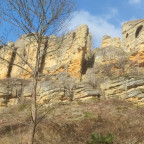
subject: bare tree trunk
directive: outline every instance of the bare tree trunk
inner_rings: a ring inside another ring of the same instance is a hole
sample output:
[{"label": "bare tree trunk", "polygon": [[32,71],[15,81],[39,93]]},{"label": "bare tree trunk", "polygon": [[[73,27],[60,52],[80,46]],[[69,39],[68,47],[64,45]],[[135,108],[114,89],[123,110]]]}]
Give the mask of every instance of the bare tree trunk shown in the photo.
[{"label": "bare tree trunk", "polygon": [[32,124],[31,139],[31,144],[34,144],[36,130],[37,122],[37,97],[36,99],[37,95],[37,79],[39,71],[40,55],[40,51],[42,38],[41,36],[37,42],[38,44],[36,56],[36,62],[35,69],[33,77],[33,86],[32,101],[32,110],[31,108],[32,116]]},{"label": "bare tree trunk", "polygon": [[33,80],[33,86],[32,101],[32,106],[31,104],[32,108],[31,107],[32,111],[31,109],[32,115],[32,123],[31,138],[30,143],[33,144],[34,144],[35,135],[37,123],[37,111],[36,98],[36,94],[37,84],[37,80],[35,77]]}]

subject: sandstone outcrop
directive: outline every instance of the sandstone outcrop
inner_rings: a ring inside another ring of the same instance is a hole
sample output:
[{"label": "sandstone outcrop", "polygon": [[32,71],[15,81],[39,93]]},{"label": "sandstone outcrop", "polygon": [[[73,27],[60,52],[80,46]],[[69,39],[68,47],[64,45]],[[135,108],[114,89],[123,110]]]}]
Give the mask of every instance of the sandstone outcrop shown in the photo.
[{"label": "sandstone outcrop", "polygon": [[[101,83],[99,88],[97,87],[93,87],[92,83],[80,82],[73,86],[71,90],[63,85],[62,81],[56,80],[50,80],[40,81],[38,82],[37,93],[37,97],[38,103],[49,105],[58,102],[72,100],[83,100],[103,97],[108,98],[114,98],[125,99],[133,102],[136,104],[144,104],[144,78],[138,77],[134,77],[131,76],[127,77],[121,77],[116,79],[110,80],[110,79],[105,81]],[[32,88],[31,81],[29,80],[12,79],[8,79],[6,80],[1,80],[0,83],[0,107],[6,107],[10,106],[15,105],[23,99],[30,99],[30,98],[32,94]]]},{"label": "sandstone outcrop", "polygon": [[[48,37],[44,36],[43,40],[41,44],[40,56],[41,58],[40,68],[40,72],[44,74],[56,74],[64,71],[69,73],[72,77],[74,77],[78,79],[81,79],[83,63],[85,55],[89,55],[88,54],[91,50],[91,34],[90,34],[87,26],[85,25],[80,25],[75,31],[68,33],[68,34],[61,37],[52,36]],[[1,71],[0,72],[0,78],[4,78],[8,77],[15,78],[30,78],[31,76],[29,72],[31,72],[35,65],[36,52],[37,44],[35,38],[35,34],[31,34],[29,35],[25,35],[23,36],[14,43],[9,43],[4,49],[0,50],[0,54],[7,60],[4,63],[2,59],[1,58],[0,62],[3,66]],[[17,66],[18,65],[23,66],[23,70],[22,68]],[[8,65],[7,61],[12,62]],[[5,51],[7,52],[3,52],[3,50]]]},{"label": "sandstone outcrop", "polygon": [[[43,80],[45,81],[40,81],[38,82],[37,91],[37,99],[38,103],[49,105],[50,104],[56,102],[72,100],[78,100],[89,99],[95,97],[100,97],[100,95],[101,95],[99,90],[93,88],[91,84],[80,82],[75,85],[72,85],[72,87],[71,87],[71,83],[69,82],[66,84],[59,80]],[[0,80],[0,107],[6,107],[18,104],[21,100],[27,99],[31,99],[30,98],[32,94],[32,85],[31,80],[11,79]]]},{"label": "sandstone outcrop", "polygon": [[[50,100],[52,102],[57,102],[71,100],[82,100],[101,97],[110,98],[118,98],[130,100],[140,104],[144,104],[144,78],[138,75],[144,71],[144,39],[143,41],[144,33],[144,20],[136,20],[128,22],[123,25],[123,35],[122,42],[120,42],[120,38],[112,38],[106,35],[103,38],[101,48],[96,48],[91,51],[92,41],[92,37],[87,26],[85,25],[81,25],[75,30],[61,37],[53,36],[43,36],[43,40],[41,41],[39,73],[37,91],[37,99],[39,103],[48,105]],[[15,42],[10,42],[5,46],[0,48],[0,69],[1,67],[0,76],[0,107],[6,107],[17,104],[22,99],[30,99],[32,94],[31,73],[35,65],[36,51],[37,44],[34,33],[23,36]]]},{"label": "sandstone outcrop", "polygon": [[142,47],[144,47],[143,43],[144,44],[143,36],[144,38],[144,19],[139,19],[141,20],[135,20],[124,23],[122,29],[122,40],[121,45],[124,49],[124,50],[128,52],[138,50]]},{"label": "sandstone outcrop", "polygon": [[95,53],[95,64],[98,63],[105,63],[103,64],[113,62],[118,60],[123,57],[126,57],[127,55],[127,53],[121,48],[109,46],[109,47],[104,48],[106,49],[101,49]]},{"label": "sandstone outcrop", "polygon": [[115,47],[120,47],[121,44],[120,39],[119,37],[113,38],[109,37],[111,36],[105,35],[104,35],[102,39],[101,48],[105,48],[110,46]]},{"label": "sandstone outcrop", "polygon": [[[12,56],[13,52],[12,50],[8,50],[6,46],[5,48],[0,49],[0,69],[1,67],[0,75],[0,79],[5,78],[8,76],[9,67],[10,67],[9,63],[8,62],[12,60]],[[6,60],[3,60],[4,59]]]},{"label": "sandstone outcrop", "polygon": [[144,78],[138,77],[121,77],[113,80],[109,80],[105,82],[100,85],[102,91],[103,91],[106,98],[115,98],[126,99],[132,101],[137,104],[144,104]]}]

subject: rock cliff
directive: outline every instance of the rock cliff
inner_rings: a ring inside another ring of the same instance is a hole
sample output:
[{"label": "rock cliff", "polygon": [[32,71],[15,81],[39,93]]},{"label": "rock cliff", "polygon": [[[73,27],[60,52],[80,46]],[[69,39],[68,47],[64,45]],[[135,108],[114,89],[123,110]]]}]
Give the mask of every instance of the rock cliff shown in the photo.
[{"label": "rock cliff", "polygon": [[142,47],[143,47],[143,43],[144,31],[143,24],[144,26],[144,19],[139,19],[141,20],[135,20],[124,23],[122,29],[122,40],[121,45],[125,50],[126,51],[128,52],[138,50]]},{"label": "rock cliff", "polygon": [[[61,37],[52,36],[48,37],[44,36],[43,40],[41,44],[41,48],[40,52],[41,58],[40,72],[43,74],[56,74],[64,71],[68,72],[71,76],[81,80],[82,70],[85,55],[91,51],[91,34],[90,34],[87,26],[85,25],[80,25],[76,30],[69,33],[68,34]],[[0,61],[1,65],[0,78],[4,78],[8,77],[15,78],[30,78],[31,76],[29,72],[31,72],[32,68],[35,66],[36,50],[37,45],[34,34],[29,34],[31,35],[25,35],[23,36],[14,43],[10,43],[2,49],[0,50],[0,54],[2,58],[6,59],[7,61],[4,61],[1,58]],[[24,69],[21,68],[16,65],[21,65]],[[9,64],[6,62],[9,61],[10,62]]]},{"label": "rock cliff", "polygon": [[121,44],[120,39],[119,37],[113,38],[109,37],[111,36],[106,35],[104,37],[103,35],[101,46],[101,48],[104,48],[109,46],[116,47],[120,47]]},{"label": "rock cliff", "polygon": [[104,91],[104,94],[106,98],[115,98],[126,99],[132,101],[137,104],[137,103],[142,104],[144,103],[144,78],[142,77],[121,77],[113,80],[109,80],[103,83],[102,83],[100,87],[101,87],[102,91]]},{"label": "rock cliff", "polygon": [[[77,100],[88,99],[94,97],[100,97],[100,91],[96,89],[94,89],[92,85],[88,83],[80,82],[79,82],[75,84],[76,85],[72,84],[72,80],[66,83],[62,83],[64,82],[60,80],[41,80],[43,81],[39,81],[37,87],[37,102],[41,104],[45,104],[45,105],[57,102],[64,101],[73,100]],[[32,85],[31,80],[13,79],[6,79],[0,81],[0,107],[4,107],[3,108],[10,106],[15,105],[22,100],[27,99],[28,101],[31,97],[32,93]]]},{"label": "rock cliff", "polygon": [[[97,98],[117,98],[129,100],[139,104],[144,104],[144,80],[143,76],[144,68],[144,42],[143,38],[144,32],[143,26],[144,24],[143,20],[136,20],[128,22],[123,25],[122,31],[123,37],[121,43],[119,38],[112,38],[109,36],[105,35],[102,40],[101,48],[97,48],[91,51],[92,37],[87,26],[83,25],[80,26],[73,31],[61,37],[53,36],[43,36],[43,39],[41,43],[40,58],[40,63],[39,70],[40,74],[38,80],[37,94],[38,98],[37,97],[38,102],[47,105],[49,101],[54,102],[73,100],[81,100]],[[31,75],[29,72],[31,72],[35,65],[36,50],[37,44],[35,40],[35,33],[23,36],[14,43],[10,42],[5,46],[0,49],[0,65],[1,69],[0,74],[0,107],[7,107],[16,104],[23,99],[30,99],[32,94]],[[23,69],[17,66],[19,65],[23,67]]]}]

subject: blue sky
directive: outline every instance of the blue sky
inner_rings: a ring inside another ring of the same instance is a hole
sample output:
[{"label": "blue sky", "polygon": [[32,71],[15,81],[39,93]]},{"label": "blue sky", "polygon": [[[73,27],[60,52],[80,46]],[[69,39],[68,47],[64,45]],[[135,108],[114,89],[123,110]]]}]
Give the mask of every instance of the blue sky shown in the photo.
[{"label": "blue sky", "polygon": [[107,35],[109,35],[113,37],[121,37],[121,32],[122,24],[127,21],[137,19],[144,18],[144,0],[77,0],[77,12],[74,13],[74,16],[69,25],[69,30],[71,30],[77,27],[78,25],[83,24],[87,24],[93,36],[93,41],[94,47],[99,47],[101,42],[102,36],[106,34]]},{"label": "blue sky", "polygon": [[[83,24],[87,24],[93,36],[93,47],[99,47],[101,42],[102,36],[105,35],[109,35],[112,37],[121,37],[121,32],[122,24],[125,22],[130,20],[144,18],[144,0],[76,0],[77,4],[77,6],[76,11],[72,14],[73,18],[72,19],[69,23],[67,29],[69,31],[74,29],[79,25]],[[10,40],[14,41],[17,39],[14,35],[15,32],[11,30],[12,29],[7,26],[9,25],[2,24],[0,28],[0,35],[8,35],[8,37],[7,41],[11,41]]]}]

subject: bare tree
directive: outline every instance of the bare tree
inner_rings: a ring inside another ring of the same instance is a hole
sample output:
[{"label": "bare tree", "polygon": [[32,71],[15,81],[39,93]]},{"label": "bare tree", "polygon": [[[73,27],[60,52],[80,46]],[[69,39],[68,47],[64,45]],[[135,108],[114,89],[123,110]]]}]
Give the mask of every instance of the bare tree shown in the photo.
[{"label": "bare tree", "polygon": [[103,73],[110,77],[116,75],[121,75],[125,73],[126,72],[126,68],[128,64],[130,64],[129,56],[128,55],[122,48],[109,47],[104,49],[103,49],[101,53],[102,53],[103,65],[102,67]]},{"label": "bare tree", "polygon": [[121,75],[125,73],[126,71],[126,66],[131,63],[130,62],[128,55],[125,51],[121,49],[121,50],[116,52],[117,57],[118,56],[115,63],[114,62],[114,67],[119,70],[119,74]]},{"label": "bare tree", "polygon": [[[67,21],[70,15],[73,10],[74,3],[73,0],[2,0],[0,3],[0,17],[2,22],[5,21],[12,25],[22,34],[34,34],[33,36],[37,44],[35,47],[36,51],[35,64],[35,66],[33,66],[28,62],[20,55],[17,53],[16,48],[13,48],[13,50],[18,57],[30,68],[30,71],[29,71],[21,66],[22,65],[15,64],[16,66],[21,68],[25,70],[31,74],[33,81],[32,103],[32,123],[31,144],[35,143],[34,142],[37,123],[37,102],[36,98],[37,94],[36,92],[37,86],[37,81],[39,73],[40,66],[41,60],[42,62],[40,51],[41,53],[41,44],[45,35],[49,36],[50,35],[55,33],[59,31],[64,25],[65,21]],[[11,62],[3,58],[0,59],[2,60],[11,63]],[[5,44],[1,39],[1,44],[5,46]],[[48,40],[48,36],[45,42],[45,46],[46,45]]]}]

